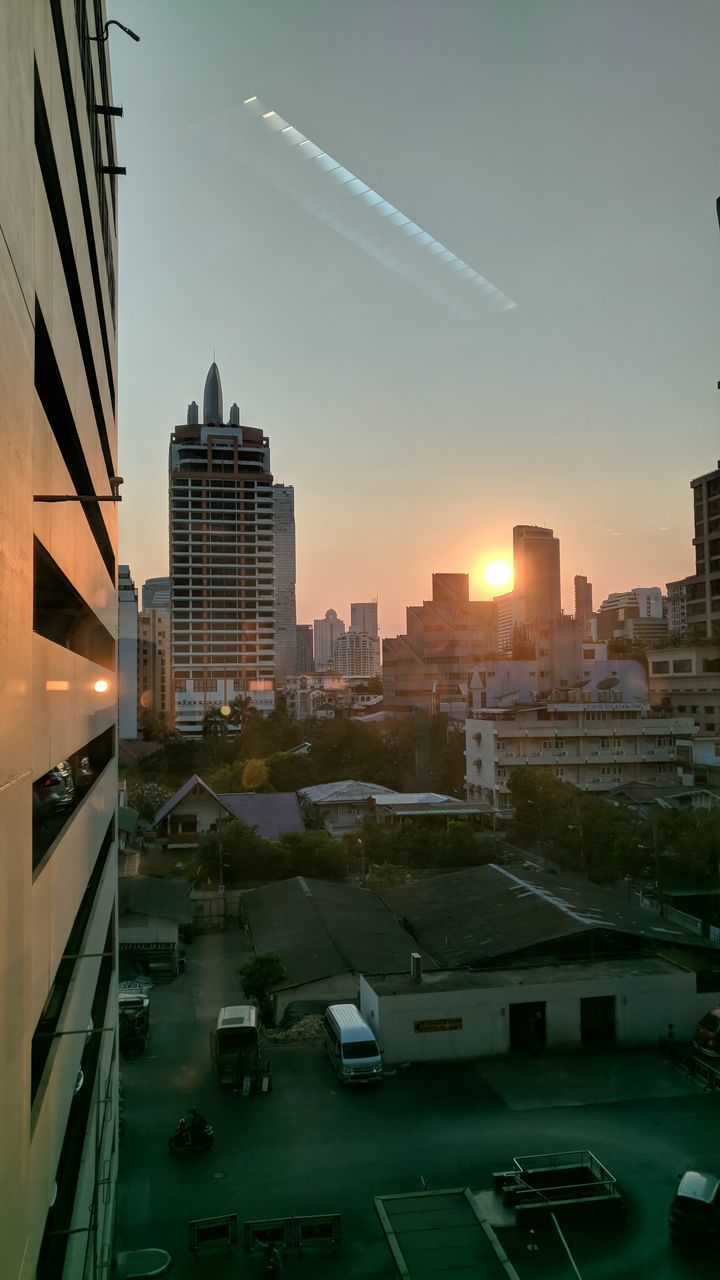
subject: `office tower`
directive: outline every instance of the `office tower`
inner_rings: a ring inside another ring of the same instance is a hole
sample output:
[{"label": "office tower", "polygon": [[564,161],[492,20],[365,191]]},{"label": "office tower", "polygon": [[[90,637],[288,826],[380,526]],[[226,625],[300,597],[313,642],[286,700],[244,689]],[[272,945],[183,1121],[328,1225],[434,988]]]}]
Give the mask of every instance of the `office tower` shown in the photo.
[{"label": "office tower", "polygon": [[114,120],[95,105],[111,103],[109,43],[90,44],[88,37],[105,22],[105,4],[29,4],[22,0],[6,0],[0,7],[0,227],[0,394],[4,466],[0,470],[3,551],[0,574],[0,686],[4,692],[0,730],[0,828],[3,926],[0,930],[0,1165],[1,1275],[49,1280],[88,1280],[95,1259],[111,1257],[117,1171],[117,860],[115,843],[118,601],[116,586],[117,367],[115,290],[117,189]]},{"label": "office tower", "polygon": [[143,609],[138,616],[138,706],[139,728],[142,733],[145,724],[157,722],[153,727],[172,728],[174,708],[170,646],[170,607]]},{"label": "office tower", "polygon": [[431,711],[444,709],[464,720],[468,673],[473,664],[495,647],[495,607],[490,601],[472,602],[469,598],[468,574],[432,574],[432,600],[406,609],[407,634],[383,640],[383,694],[385,707],[400,711],[411,711],[421,708]]},{"label": "office tower", "polygon": [[313,645],[313,628],[311,624],[296,624],[296,669],[298,674],[308,674],[314,672]]},{"label": "office tower", "polygon": [[228,424],[224,422],[222,389],[218,367],[213,361],[204,388],[202,422],[195,401],[188,406],[187,424],[172,431],[169,455],[170,561],[172,656],[176,730],[184,735],[199,736],[208,708],[230,706],[234,698],[247,698],[263,713],[274,707],[274,602],[273,493],[269,441],[260,429],[240,425],[238,405],[231,405]]},{"label": "office tower", "polygon": [[681,638],[687,633],[687,579],[682,579],[666,583],[668,606],[668,628],[670,635]]},{"label": "office tower", "polygon": [[273,485],[275,599],[275,682],[280,684],[296,672],[296,570],[294,492],[293,486],[277,484]]},{"label": "office tower", "polygon": [[561,612],[560,577],[560,545],[552,529],[522,525],[513,527],[514,594],[519,606],[522,623],[532,631],[549,627]]},{"label": "office tower", "polygon": [[345,624],[343,620],[339,619],[335,610],[329,609],[323,619],[315,619],[313,624],[314,634],[314,659],[316,671],[332,668],[334,657],[334,644],[336,639],[345,632]]},{"label": "office tower", "polygon": [[592,584],[588,582],[587,577],[577,574],[574,578],[575,608],[575,619],[579,629],[581,639],[591,639],[591,622],[593,611]]},{"label": "office tower", "polygon": [[373,676],[381,674],[381,663],[380,644],[378,628],[378,610],[377,601],[361,603],[351,603],[351,620],[350,629],[360,634],[364,634],[370,637],[374,643],[373,669],[369,674]]},{"label": "office tower", "polygon": [[119,623],[118,646],[118,691],[119,695],[118,730],[120,739],[133,740],[137,738],[138,728],[137,716],[138,696],[138,595],[128,565],[120,565],[118,573],[118,603]]},{"label": "office tower", "polygon": [[141,602],[141,607],[143,611],[153,608],[170,609],[170,580],[169,576],[148,578],[142,585]]}]

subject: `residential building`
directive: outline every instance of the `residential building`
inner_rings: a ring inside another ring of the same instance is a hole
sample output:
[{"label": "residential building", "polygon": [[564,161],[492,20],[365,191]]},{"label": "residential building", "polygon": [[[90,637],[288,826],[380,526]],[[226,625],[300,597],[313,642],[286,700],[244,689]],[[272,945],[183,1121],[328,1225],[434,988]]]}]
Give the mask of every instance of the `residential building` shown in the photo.
[{"label": "residential building", "polygon": [[656,714],[641,699],[624,700],[616,678],[597,681],[594,688],[552,690],[548,698],[533,704],[471,710],[466,725],[466,784],[468,797],[486,800],[502,816],[511,812],[509,781],[512,768],[528,764],[588,792],[609,791],[626,782],[649,782],[670,783],[688,776],[688,766],[682,762],[682,748],[691,742],[697,731],[691,718]]},{"label": "residential building", "polygon": [[222,388],[218,366],[213,361],[205,383],[201,424],[197,403],[189,404],[186,425],[176,427],[171,436],[169,459],[170,501],[170,551],[172,658],[176,730],[184,735],[199,736],[208,707],[229,705],[235,697],[248,698],[262,712],[274,709],[275,633],[274,550],[274,503],[269,440],[260,429],[240,425],[238,405],[232,404],[227,424],[224,420]]},{"label": "residential building", "polygon": [[574,579],[575,617],[580,633],[580,640],[593,640],[593,607],[592,584],[588,580],[586,576],[576,575]]},{"label": "residential building", "polygon": [[301,720],[309,718],[328,719],[350,714],[353,698],[351,687],[346,679],[329,671],[312,673],[291,678],[286,682],[285,691],[286,710],[291,718]]},{"label": "residential building", "polygon": [[313,626],[309,624],[296,624],[296,670],[299,675],[308,674],[314,672],[313,643]]},{"label": "residential building", "polygon": [[153,608],[160,609],[170,609],[170,580],[169,576],[146,579],[142,586],[141,599],[141,607],[143,611]]},{"label": "residential building", "polygon": [[418,606],[409,606],[406,611],[407,625],[406,635],[383,639],[383,689],[385,709],[410,712],[418,708],[430,711],[438,710],[442,704],[463,706],[467,691],[467,673],[486,652],[495,650],[495,607],[491,601],[470,601],[468,574],[438,574],[432,576],[432,599]]},{"label": "residential building", "polygon": [[380,640],[378,626],[378,606],[377,601],[361,603],[351,603],[351,618],[350,629],[358,633],[368,635],[373,639],[375,651],[373,675],[380,675],[382,670]]},{"label": "residential building", "polygon": [[339,782],[314,785],[301,790],[297,793],[305,803],[315,809],[329,834],[338,837],[358,830],[364,821],[375,816],[374,800],[376,796],[394,797],[400,801],[401,794],[381,785],[352,780],[344,780]]},{"label": "residential building", "polygon": [[132,740],[138,737],[138,593],[127,565],[120,565],[118,572],[118,604],[119,620],[118,643],[118,731],[121,739]]},{"label": "residential building", "polygon": [[0,931],[0,1001],[3,1045],[0,1057],[2,1275],[40,1280],[96,1280],[101,1260],[111,1258],[118,1160],[116,749],[118,697],[117,450],[116,224],[118,197],[115,120],[101,108],[112,103],[108,43],[90,41],[107,18],[103,2],[29,4],[24,0],[4,0],[0,21],[0,394],[4,464],[0,472],[2,531],[0,679],[4,699],[0,731],[0,829],[3,927]]},{"label": "residential building", "polygon": [[315,619],[313,624],[314,634],[314,662],[316,671],[331,670],[334,658],[334,648],[335,640],[345,632],[345,623],[338,616],[334,609],[329,609],[323,619]]},{"label": "residential building", "polygon": [[649,670],[649,695],[652,705],[674,716],[690,715],[696,727],[696,734],[693,739],[693,760],[698,781],[716,783],[720,778],[720,644],[686,645],[669,648],[650,648],[647,655]]},{"label": "residential building", "polygon": [[168,730],[173,726],[174,703],[170,643],[171,634],[170,609],[151,607],[140,612],[138,616],[138,715],[142,723],[143,711],[154,717]]},{"label": "residential building", "polygon": [[354,631],[352,628],[336,638],[333,648],[333,669],[339,675],[350,678],[372,678],[376,672],[376,659],[377,647],[375,638],[367,634]]},{"label": "residential building", "polygon": [[275,684],[282,684],[297,671],[296,604],[296,558],[294,500],[294,487],[289,485],[275,484],[273,488],[275,600]]},{"label": "residential building", "polygon": [[154,823],[161,838],[166,839],[168,848],[194,848],[198,846],[201,836],[235,819],[239,819],[255,829],[259,835],[271,840],[290,832],[304,832],[304,822],[296,793],[255,793],[251,792],[231,793],[218,793],[208,786],[199,775],[194,773],[156,813]]}]

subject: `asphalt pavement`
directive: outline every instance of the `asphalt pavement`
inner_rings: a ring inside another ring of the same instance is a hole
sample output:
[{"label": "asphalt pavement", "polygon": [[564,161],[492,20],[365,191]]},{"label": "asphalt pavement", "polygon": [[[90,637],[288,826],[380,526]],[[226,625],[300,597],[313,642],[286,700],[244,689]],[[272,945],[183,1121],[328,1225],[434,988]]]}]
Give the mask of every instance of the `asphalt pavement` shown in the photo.
[{"label": "asphalt pavement", "polygon": [[[702,1256],[670,1245],[666,1215],[680,1173],[690,1167],[720,1171],[720,1097],[708,1094],[653,1052],[582,1053],[410,1067],[393,1074],[372,1090],[354,1091],[340,1087],[318,1046],[272,1045],[272,1091],[247,1098],[219,1087],[211,1071],[209,1040],[220,1007],[242,1000],[237,969],[250,950],[243,932],[203,935],[191,944],[187,972],[151,994],[151,1033],[145,1055],[121,1066],[124,1101],[115,1249],[165,1247],[174,1256],[170,1276],[195,1280],[263,1276],[264,1257],[219,1249],[195,1258],[188,1248],[189,1221],[236,1212],[241,1230],[244,1220],[338,1213],[342,1219],[342,1244],[335,1254],[322,1242],[286,1257],[283,1275],[352,1280],[392,1280],[395,1272],[373,1204],[373,1195],[466,1186],[476,1193],[490,1187],[492,1172],[507,1168],[515,1155],[589,1148],[616,1177],[626,1196],[627,1218],[619,1222],[563,1220],[563,1229],[583,1280],[678,1280],[709,1275]],[[498,1227],[498,1235],[522,1280],[571,1280],[575,1274],[554,1232],[542,1228],[531,1240],[525,1231]],[[181,1117],[193,1103],[214,1123],[214,1150],[169,1156],[166,1142]]]}]

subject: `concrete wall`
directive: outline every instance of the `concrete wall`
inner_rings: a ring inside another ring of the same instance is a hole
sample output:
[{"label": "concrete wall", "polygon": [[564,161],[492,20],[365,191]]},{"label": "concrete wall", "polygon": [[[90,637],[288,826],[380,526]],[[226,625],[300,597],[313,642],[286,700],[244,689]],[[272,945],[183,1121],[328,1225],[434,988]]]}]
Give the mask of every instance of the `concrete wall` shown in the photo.
[{"label": "concrete wall", "polygon": [[[0,478],[0,683],[4,709],[0,723],[0,1127],[1,1275],[34,1278],[84,1046],[83,1035],[60,1036],[53,1042],[41,1086],[31,1106],[30,1046],[117,800],[115,761],[111,761],[57,838],[41,871],[33,877],[32,782],[116,722],[117,690],[114,673],[33,632],[33,533],[113,637],[117,633],[116,583],[104,564],[80,502],[37,503],[33,495],[64,495],[74,491],[66,461],[34,387],[36,296],[42,313],[93,486],[97,494],[108,494],[109,484],[69,292],[34,142],[34,59],[37,64],[86,321],[111,453],[116,458],[116,431],[100,329],[101,312],[107,329],[113,381],[117,381],[115,329],[109,298],[73,0],[58,4],[65,36],[100,278],[100,313],[95,294],[51,8],[47,0],[1,0],[0,15],[0,435],[4,452]],[[98,1249],[108,1245],[114,1210],[116,1107],[98,1134],[96,1098],[116,1098],[117,1072],[111,1033],[103,1038],[94,1090],[72,1223],[77,1230],[61,1279],[84,1280],[90,1206],[95,1199]],[[99,959],[115,909],[117,866],[112,847],[87,920],[82,945],[89,958],[78,961],[57,1029],[86,1027],[100,970]],[[100,507],[112,547],[117,543],[117,514],[111,502]],[[97,1169],[106,1159],[111,1181],[96,1191]],[[99,695],[91,688],[96,677],[109,679],[109,691]],[[107,1006],[111,1017],[117,1003],[112,984]],[[106,47],[92,50],[95,68]]]},{"label": "concrete wall", "polygon": [[[633,977],[588,976],[575,982],[533,983],[441,990],[425,984],[396,995],[380,995],[373,989],[372,980],[360,979],[360,1008],[375,1031],[386,1062],[465,1059],[503,1054],[510,1050],[510,1006],[515,1003],[545,1002],[546,1008],[546,1048],[557,1050],[581,1048],[581,1002],[582,997],[616,996],[616,1037],[618,1045],[655,1045],[672,1022],[678,1039],[689,1038],[699,1017],[719,1001],[715,994],[696,995],[694,973],[678,973],[640,975]],[[413,1025],[417,1021],[450,1018],[462,1017],[463,1030],[416,1032]]]},{"label": "concrete wall", "polygon": [[274,995],[274,1003],[276,1023],[280,1022],[287,1006],[293,1002],[310,1000],[325,1001],[329,1004],[337,1002],[354,1002],[358,1000],[359,986],[359,977],[351,973],[343,973],[290,989],[278,992]]}]

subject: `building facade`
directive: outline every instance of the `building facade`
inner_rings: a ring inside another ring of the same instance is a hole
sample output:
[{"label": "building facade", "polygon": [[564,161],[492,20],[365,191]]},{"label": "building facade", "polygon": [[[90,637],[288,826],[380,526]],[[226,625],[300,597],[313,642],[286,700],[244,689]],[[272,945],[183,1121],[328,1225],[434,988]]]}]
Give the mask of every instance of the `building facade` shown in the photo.
[{"label": "building facade", "polygon": [[653,706],[675,716],[690,715],[696,727],[696,734],[693,740],[693,757],[698,781],[716,783],[720,775],[720,645],[703,644],[648,650],[650,700]]},{"label": "building facade", "polygon": [[697,731],[691,718],[657,714],[637,700],[623,701],[620,690],[598,688],[589,690],[556,690],[545,702],[534,705],[472,710],[466,723],[466,786],[468,798],[479,798],[492,805],[496,813],[507,814],[512,810],[509,784],[511,769],[524,765],[542,769],[584,791],[605,792],[629,782],[670,784],[692,780],[692,767],[683,761],[683,748],[691,742]]},{"label": "building facade", "polygon": [[432,600],[406,609],[407,634],[383,640],[383,693],[385,710],[410,712],[420,707],[428,711],[440,710],[440,703],[450,705],[466,698],[468,672],[486,652],[495,649],[495,607],[490,601],[472,602],[469,598],[469,580],[467,574],[432,574]]},{"label": "building facade", "polygon": [[0,510],[3,516],[3,571],[0,575],[0,681],[4,696],[0,735],[0,831],[4,928],[0,929],[0,998],[3,1050],[0,1056],[2,1274],[48,1280],[95,1280],[108,1275],[117,1177],[116,739],[118,602],[117,598],[116,275],[117,160],[113,119],[97,109],[112,102],[108,45],[88,39],[105,20],[104,4],[5,1],[0,19],[0,396],[5,464],[0,474]]},{"label": "building facade", "polygon": [[275,684],[283,684],[288,678],[296,673],[297,648],[296,627],[296,550],[294,504],[294,487],[288,485],[274,484],[273,489],[275,598]]},{"label": "building facade", "polygon": [[575,619],[579,629],[581,640],[591,640],[593,636],[593,604],[592,585],[584,575],[575,575],[574,584]]},{"label": "building facade", "polygon": [[692,480],[694,519],[695,574],[685,579],[686,617],[689,639],[716,638],[720,633],[720,461],[716,470]]},{"label": "building facade", "polygon": [[345,632],[345,623],[338,616],[334,609],[329,609],[323,619],[315,619],[313,624],[314,638],[314,661],[316,670],[331,670],[334,659],[334,645],[337,638]]},{"label": "building facade", "polygon": [[308,674],[314,672],[313,642],[313,626],[309,624],[296,624],[296,670],[299,675]]},{"label": "building facade", "polygon": [[127,565],[120,565],[118,572],[118,601],[119,623],[118,648],[118,731],[121,739],[134,740],[138,735],[138,593]]},{"label": "building facade", "polygon": [[338,674],[350,678],[370,678],[376,674],[376,643],[374,638],[367,634],[354,631],[352,628],[336,638],[333,648],[333,668]]},{"label": "building facade", "polygon": [[141,600],[141,609],[144,611],[152,608],[169,609],[170,605],[170,576],[148,578],[142,585]]},{"label": "building facade", "polygon": [[351,603],[351,620],[350,627],[353,631],[370,636],[374,642],[374,668],[371,675],[380,675],[382,670],[381,651],[378,623],[378,606],[377,601]]},{"label": "building facade", "polygon": [[205,383],[202,424],[195,401],[188,408],[187,425],[176,427],[171,436],[169,463],[171,618],[175,729],[183,735],[198,736],[208,708],[229,706],[235,698],[248,698],[260,711],[269,712],[274,708],[275,632],[274,557],[274,505],[269,440],[259,429],[240,425],[238,405],[232,404],[228,423],[224,422],[222,389],[218,367],[213,361]]},{"label": "building facade", "polygon": [[144,713],[149,721],[157,720],[162,728],[170,730],[173,726],[174,702],[170,645],[171,628],[170,621],[170,607],[143,609],[138,616],[138,670],[137,674],[139,727],[142,732]]}]

